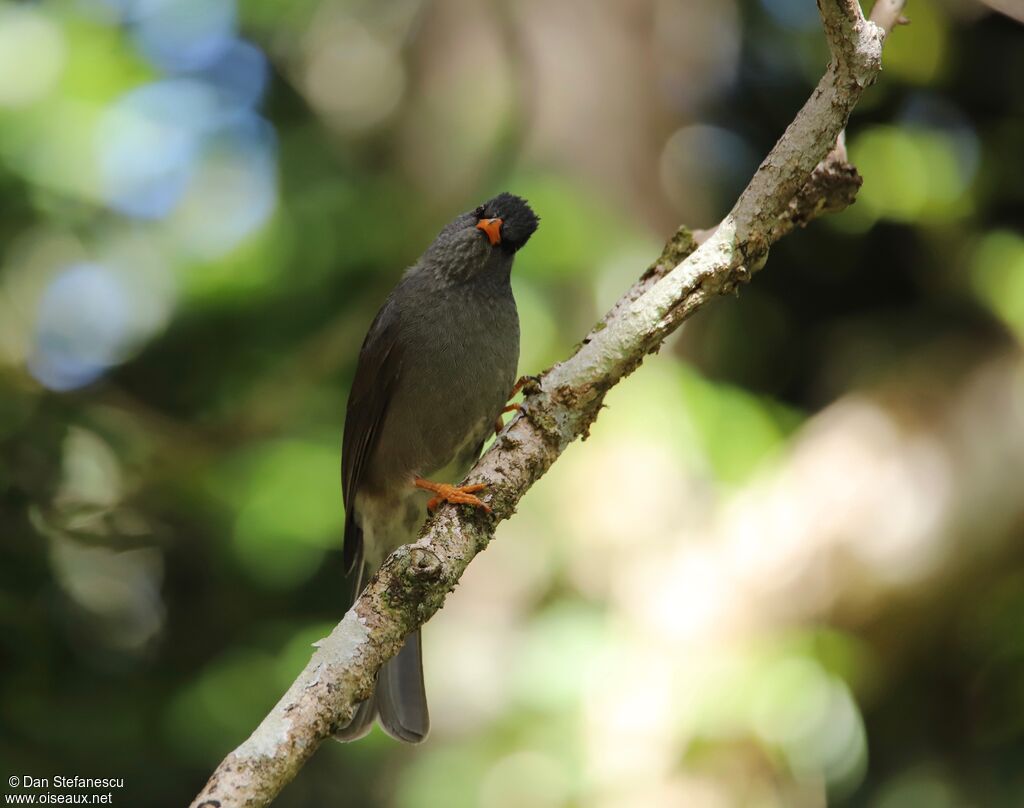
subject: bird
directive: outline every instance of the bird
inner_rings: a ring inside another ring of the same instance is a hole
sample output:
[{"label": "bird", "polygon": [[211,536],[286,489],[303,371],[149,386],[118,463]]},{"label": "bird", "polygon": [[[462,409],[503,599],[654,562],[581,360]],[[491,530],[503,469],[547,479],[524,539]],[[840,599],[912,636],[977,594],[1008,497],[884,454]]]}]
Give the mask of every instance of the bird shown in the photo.
[{"label": "bird", "polygon": [[[519,354],[520,328],[510,278],[515,256],[535,232],[540,220],[525,199],[505,191],[451,221],[397,283],[372,321],[361,348],[347,404],[342,447],[342,487],[345,512],[343,563],[348,574],[356,576],[353,599],[392,551],[415,540],[427,513],[446,502],[490,510],[479,496],[484,485],[452,485],[463,478],[479,454],[514,391]],[[408,636],[398,654],[383,665],[376,677],[374,694],[358,705],[350,722],[335,732],[337,740],[353,741],[368,733],[377,719],[385,733],[405,743],[419,743],[428,736],[429,716],[423,678],[420,630]]]}]

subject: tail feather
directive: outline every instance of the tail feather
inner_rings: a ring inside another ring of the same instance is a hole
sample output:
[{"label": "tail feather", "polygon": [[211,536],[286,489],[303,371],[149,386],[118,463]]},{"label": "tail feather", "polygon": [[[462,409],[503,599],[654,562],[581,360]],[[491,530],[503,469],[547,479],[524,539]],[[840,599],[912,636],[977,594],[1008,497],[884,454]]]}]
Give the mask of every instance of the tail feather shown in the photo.
[{"label": "tail feather", "polygon": [[423,676],[420,630],[416,630],[407,640],[397,656],[385,663],[378,676],[376,692],[376,703],[382,728],[392,737],[403,742],[416,744],[425,740],[429,730],[429,718]]},{"label": "tail feather", "polygon": [[[375,720],[379,718],[382,727],[387,734],[400,741],[413,744],[424,741],[429,731],[429,717],[423,676],[421,635],[418,629],[407,638],[399,653],[383,665],[378,674],[374,694],[358,705],[349,724],[335,732],[334,738],[342,742],[356,741],[369,733]],[[353,593],[353,599],[359,596],[369,571],[361,565]]]},{"label": "tail feather", "polygon": [[379,719],[381,726],[387,734],[399,741],[414,744],[422,742],[429,732],[429,716],[423,679],[420,634],[418,630],[409,636],[398,655],[384,664],[378,674],[374,695],[359,704],[349,724],[335,732],[334,737],[341,742],[353,741],[363,737],[371,730],[375,719]]},{"label": "tail feather", "polygon": [[343,742],[349,742],[357,740],[368,734],[372,728],[377,715],[376,699],[372,696],[358,705],[349,724],[335,732],[333,737],[337,740]]}]

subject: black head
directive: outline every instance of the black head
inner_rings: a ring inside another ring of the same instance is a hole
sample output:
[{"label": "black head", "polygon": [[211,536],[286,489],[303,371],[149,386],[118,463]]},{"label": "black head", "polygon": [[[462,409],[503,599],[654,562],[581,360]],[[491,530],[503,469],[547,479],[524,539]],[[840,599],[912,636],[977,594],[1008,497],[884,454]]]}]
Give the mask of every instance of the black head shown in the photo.
[{"label": "black head", "polygon": [[515,252],[524,246],[538,226],[538,218],[523,199],[508,193],[502,193],[475,209],[462,214],[446,225],[410,272],[427,272],[434,278],[456,282],[461,282],[476,278],[508,278]]},{"label": "black head", "polygon": [[473,213],[477,220],[476,226],[493,246],[499,246],[513,253],[524,246],[538,227],[539,218],[524,199],[505,191],[477,208]]}]

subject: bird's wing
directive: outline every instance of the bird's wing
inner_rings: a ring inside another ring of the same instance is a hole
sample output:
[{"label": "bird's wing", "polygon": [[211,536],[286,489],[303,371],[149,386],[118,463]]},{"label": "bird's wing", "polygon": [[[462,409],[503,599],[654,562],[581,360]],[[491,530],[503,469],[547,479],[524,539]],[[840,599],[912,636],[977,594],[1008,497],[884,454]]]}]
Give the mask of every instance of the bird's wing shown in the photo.
[{"label": "bird's wing", "polygon": [[401,358],[397,340],[398,321],[397,308],[390,299],[382,308],[371,325],[361,349],[356,371],[348,401],[342,448],[342,487],[346,514],[343,559],[344,568],[350,573],[362,554],[362,532],[355,519],[354,504],[368,460],[372,455],[400,374]]}]

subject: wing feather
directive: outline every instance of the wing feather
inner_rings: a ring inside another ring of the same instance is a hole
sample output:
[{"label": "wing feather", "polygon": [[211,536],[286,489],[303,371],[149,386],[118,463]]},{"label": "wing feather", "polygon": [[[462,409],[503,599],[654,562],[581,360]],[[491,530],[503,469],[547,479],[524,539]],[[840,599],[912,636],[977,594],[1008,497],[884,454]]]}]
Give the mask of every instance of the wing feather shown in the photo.
[{"label": "wing feather", "polygon": [[372,323],[362,346],[348,402],[342,449],[342,485],[345,510],[345,529],[343,553],[343,562],[346,572],[351,572],[362,556],[362,532],[355,517],[355,499],[367,467],[368,460],[372,456],[400,374],[401,359],[397,338],[398,323],[397,308],[392,300],[388,300]]}]

